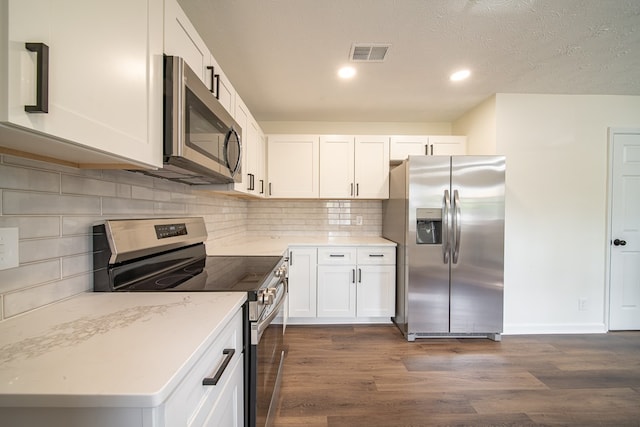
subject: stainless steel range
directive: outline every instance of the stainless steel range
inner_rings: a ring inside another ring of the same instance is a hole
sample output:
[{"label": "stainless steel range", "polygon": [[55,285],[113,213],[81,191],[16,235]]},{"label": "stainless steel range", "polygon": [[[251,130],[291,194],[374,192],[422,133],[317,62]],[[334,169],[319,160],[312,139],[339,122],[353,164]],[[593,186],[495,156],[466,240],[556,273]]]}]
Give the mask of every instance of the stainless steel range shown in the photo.
[{"label": "stainless steel range", "polygon": [[161,292],[165,291],[182,292],[204,292],[227,291],[247,292],[248,300],[244,307],[245,319],[244,337],[245,375],[245,425],[251,427],[269,425],[275,413],[282,366],[285,354],[284,336],[285,320],[285,304],[287,296],[287,259],[283,257],[263,256],[207,256],[204,243],[208,234],[202,217],[184,218],[117,220],[109,220],[93,227],[94,265],[94,292]]}]

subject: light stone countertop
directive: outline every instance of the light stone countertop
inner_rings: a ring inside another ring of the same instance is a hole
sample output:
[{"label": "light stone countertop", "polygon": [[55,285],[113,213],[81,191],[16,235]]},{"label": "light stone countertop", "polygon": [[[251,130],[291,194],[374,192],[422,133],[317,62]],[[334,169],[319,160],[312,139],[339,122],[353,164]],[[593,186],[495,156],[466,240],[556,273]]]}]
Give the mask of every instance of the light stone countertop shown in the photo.
[{"label": "light stone countertop", "polygon": [[179,382],[205,352],[246,299],[246,294],[238,292],[189,293],[171,292],[143,293],[86,293],[0,323],[0,407],[27,406],[110,407],[155,407],[164,402]]},{"label": "light stone countertop", "polygon": [[215,244],[207,243],[207,255],[213,256],[217,255],[226,256],[282,256],[290,246],[397,246],[394,242],[381,237],[372,236],[358,237],[303,236],[289,236],[275,237],[261,236],[253,239],[248,238],[228,244],[217,246]]}]

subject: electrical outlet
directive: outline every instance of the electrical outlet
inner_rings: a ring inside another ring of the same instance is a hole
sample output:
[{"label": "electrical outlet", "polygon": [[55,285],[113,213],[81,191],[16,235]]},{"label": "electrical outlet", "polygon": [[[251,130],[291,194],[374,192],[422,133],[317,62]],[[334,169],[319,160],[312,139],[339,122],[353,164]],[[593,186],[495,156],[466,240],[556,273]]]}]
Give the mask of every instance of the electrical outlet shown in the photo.
[{"label": "electrical outlet", "polygon": [[18,228],[0,228],[0,270],[17,267],[19,263],[18,248]]},{"label": "electrical outlet", "polygon": [[363,225],[363,217],[361,216],[356,216],[356,225],[360,226]]},{"label": "electrical outlet", "polygon": [[587,299],[585,298],[579,298],[578,301],[578,310],[581,311],[586,311],[587,309],[586,304],[587,306]]}]

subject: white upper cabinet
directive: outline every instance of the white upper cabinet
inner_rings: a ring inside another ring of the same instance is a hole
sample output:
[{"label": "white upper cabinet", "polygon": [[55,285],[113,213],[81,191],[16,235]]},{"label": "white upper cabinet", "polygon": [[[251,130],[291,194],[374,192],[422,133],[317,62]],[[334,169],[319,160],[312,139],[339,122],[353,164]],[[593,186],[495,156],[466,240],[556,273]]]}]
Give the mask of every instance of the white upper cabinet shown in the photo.
[{"label": "white upper cabinet", "polygon": [[320,197],[325,198],[350,198],[355,196],[354,167],[355,169],[354,155],[355,157],[354,146],[355,142],[353,136],[320,136]]},{"label": "white upper cabinet", "polygon": [[466,154],[466,136],[452,136],[444,135],[442,136],[430,136],[429,141],[433,155],[462,155]]},{"label": "white upper cabinet", "polygon": [[360,198],[377,199],[387,199],[389,196],[389,138],[386,136],[361,136],[355,138],[355,169],[356,197]]},{"label": "white upper cabinet", "polygon": [[[116,0],[105,2],[78,0],[7,0],[0,5],[0,62],[6,72],[0,73],[0,121],[4,125],[0,131],[0,146],[39,157],[60,160],[78,166],[104,164],[158,167],[162,165],[162,99],[163,5],[161,0]],[[26,112],[30,109],[42,112]]]},{"label": "white upper cabinet", "polygon": [[269,197],[288,198],[319,198],[319,192],[319,137],[315,135],[269,135],[267,142],[268,185],[267,192]]},{"label": "white upper cabinet", "polygon": [[355,198],[384,199],[388,197],[389,147],[389,138],[385,136],[320,136],[320,198]]},{"label": "white upper cabinet", "polygon": [[235,90],[193,25],[179,5],[176,0],[165,0],[164,11],[165,30],[164,35],[164,54],[182,57],[188,65],[201,79],[213,94],[231,115],[235,117]]},{"label": "white upper cabinet", "polygon": [[390,161],[395,162],[399,162],[404,160],[410,155],[462,155],[466,154],[466,136],[453,136],[449,135],[441,136],[410,136],[392,136],[390,139]]},{"label": "white upper cabinet", "polygon": [[242,132],[241,142],[242,146],[242,182],[228,185],[217,185],[207,186],[207,188],[227,192],[237,192],[260,197],[265,197],[265,164],[264,135],[261,129],[240,97],[236,95],[235,100],[235,120],[241,128]]}]

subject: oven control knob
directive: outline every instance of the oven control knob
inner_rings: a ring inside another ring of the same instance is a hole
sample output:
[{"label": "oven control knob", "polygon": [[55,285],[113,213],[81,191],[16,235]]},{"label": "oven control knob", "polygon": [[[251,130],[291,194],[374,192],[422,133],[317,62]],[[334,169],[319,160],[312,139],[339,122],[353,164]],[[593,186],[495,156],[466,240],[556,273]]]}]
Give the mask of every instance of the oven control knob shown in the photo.
[{"label": "oven control knob", "polygon": [[261,291],[258,297],[259,304],[260,303],[264,305],[272,305],[275,299],[276,293],[276,289],[274,288],[268,288],[265,290]]},{"label": "oven control knob", "polygon": [[285,271],[283,267],[279,267],[275,272],[275,276],[279,278],[284,276],[285,275]]}]

